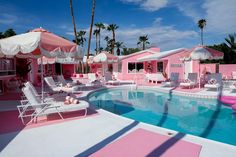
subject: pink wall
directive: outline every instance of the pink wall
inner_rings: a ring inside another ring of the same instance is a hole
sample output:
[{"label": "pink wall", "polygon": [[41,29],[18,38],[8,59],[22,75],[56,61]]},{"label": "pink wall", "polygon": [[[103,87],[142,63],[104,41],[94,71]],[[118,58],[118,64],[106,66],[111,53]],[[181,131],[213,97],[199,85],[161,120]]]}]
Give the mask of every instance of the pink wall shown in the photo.
[{"label": "pink wall", "polygon": [[74,65],[72,64],[62,64],[62,72],[65,78],[67,78],[71,77],[74,72]]},{"label": "pink wall", "polygon": [[[206,72],[213,73],[217,72],[216,71],[216,65],[214,64],[200,64],[200,74],[202,74]],[[196,65],[199,63],[197,62],[195,67],[194,68],[194,72],[197,72],[198,74],[199,70],[199,65]]]},{"label": "pink wall", "polygon": [[[219,67],[219,73],[221,73],[223,77],[225,77],[229,79],[232,78],[232,71],[236,71],[236,64],[220,64]],[[200,67],[200,74],[202,74],[207,71],[207,72],[214,73],[216,72],[216,64],[201,64]],[[197,72],[198,74],[199,68],[197,60],[196,62],[195,60],[193,68],[193,72]]]},{"label": "pink wall", "polygon": [[236,71],[236,64],[221,64],[219,67],[219,72],[223,74],[222,75],[227,77],[228,79],[232,78],[232,72],[235,71]]},{"label": "pink wall", "polygon": [[[122,73],[119,73],[118,76],[119,79],[127,80],[131,80],[135,78],[136,75],[137,79],[143,79],[145,76],[146,71],[147,67],[147,63],[144,63],[144,72],[142,73],[128,73],[128,63],[131,62],[137,62],[137,59],[148,55],[153,54],[150,52],[143,52],[143,53],[131,56],[122,60]],[[151,63],[153,68],[153,72],[157,72],[156,71],[155,67],[156,68],[155,64],[156,65],[155,61],[152,61]]]},{"label": "pink wall", "polygon": [[162,59],[162,60],[166,61],[164,62],[164,66],[166,63],[166,67],[165,71],[167,74],[169,78],[170,76],[170,74],[173,73],[179,73],[179,79],[184,79],[184,68],[183,64],[184,65],[182,61],[180,60],[185,52],[185,51],[181,52],[180,52],[169,56]]}]

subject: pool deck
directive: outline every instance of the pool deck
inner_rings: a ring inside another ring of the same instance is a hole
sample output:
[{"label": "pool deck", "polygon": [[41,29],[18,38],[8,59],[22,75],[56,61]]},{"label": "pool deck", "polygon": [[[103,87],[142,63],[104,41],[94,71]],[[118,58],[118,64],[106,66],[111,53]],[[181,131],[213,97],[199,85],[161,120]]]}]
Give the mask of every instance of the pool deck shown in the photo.
[{"label": "pool deck", "polygon": [[[108,144],[116,140],[138,128],[142,128],[165,135],[173,137],[178,132],[132,120],[124,117],[119,116],[101,109],[97,109],[98,114],[96,115],[69,121],[66,121],[62,123],[57,123],[29,129],[24,129],[20,131],[0,134],[0,157],[7,157],[15,156],[24,157],[29,156],[42,157],[40,156],[49,157],[54,156],[58,157],[73,156],[87,156],[99,150]],[[186,135],[181,139],[183,140],[198,144],[202,146],[200,157],[220,157],[224,156],[231,157],[235,157],[236,151],[236,146],[234,146],[218,142],[190,135]],[[0,101],[0,111],[12,110],[16,109],[16,105],[17,101],[8,101]],[[197,95],[204,95],[217,96],[216,92],[203,90],[198,92],[191,93]],[[162,89],[162,87],[152,87],[154,89],[167,91],[171,90],[167,88]],[[85,91],[81,96],[85,96],[91,91]],[[182,91],[175,91],[172,93],[187,93]],[[229,94],[227,90],[225,94]],[[172,135],[168,135],[168,133],[172,133]],[[135,86],[130,88],[136,88]]]}]

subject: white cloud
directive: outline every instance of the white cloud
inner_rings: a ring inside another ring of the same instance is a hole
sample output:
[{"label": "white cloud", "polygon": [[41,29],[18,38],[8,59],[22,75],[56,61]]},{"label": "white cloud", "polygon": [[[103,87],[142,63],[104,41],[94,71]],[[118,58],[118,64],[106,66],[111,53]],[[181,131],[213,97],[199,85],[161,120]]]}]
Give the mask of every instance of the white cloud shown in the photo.
[{"label": "white cloud", "polygon": [[187,1],[187,2],[184,0],[178,0],[172,3],[177,7],[180,12],[181,12],[186,16],[192,18],[194,22],[198,21],[203,15],[202,13],[202,9],[199,5],[198,3],[200,2],[196,1]]},{"label": "white cloud", "polygon": [[218,0],[213,0],[215,1],[210,0],[206,0],[206,1],[203,6],[206,11],[206,17],[205,17],[207,22],[206,31],[222,33],[232,33],[236,32],[236,22],[235,18],[236,8],[236,4],[235,0],[224,0],[226,1]]},{"label": "white cloud", "polygon": [[156,11],[164,7],[168,4],[168,0],[121,0],[124,2],[139,4],[141,8],[147,11]]},{"label": "white cloud", "polygon": [[12,24],[16,22],[17,21],[17,17],[14,15],[9,14],[5,13],[4,13],[0,15],[0,23],[3,24]]},{"label": "white cloud", "polygon": [[193,31],[187,31],[189,30],[184,31],[176,30],[175,28],[168,26],[158,25],[154,25],[152,26],[143,28],[121,29],[117,31],[117,40],[121,40],[125,43],[127,47],[137,47],[138,37],[142,35],[148,35],[151,45],[155,45],[163,50],[177,48],[177,47],[181,47],[184,45],[188,46],[186,40],[189,39],[197,38],[198,36],[197,32]]}]

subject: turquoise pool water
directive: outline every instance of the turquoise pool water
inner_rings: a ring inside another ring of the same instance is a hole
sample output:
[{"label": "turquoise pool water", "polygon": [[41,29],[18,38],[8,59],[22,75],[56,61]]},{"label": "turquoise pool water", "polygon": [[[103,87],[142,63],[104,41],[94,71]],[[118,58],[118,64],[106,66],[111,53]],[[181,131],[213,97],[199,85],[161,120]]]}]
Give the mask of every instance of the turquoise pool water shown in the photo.
[{"label": "turquoise pool water", "polygon": [[107,89],[91,94],[89,97],[89,101],[93,104],[104,109],[119,115],[139,121],[158,126],[178,131],[184,133],[191,134],[221,142],[236,145],[236,114],[232,110],[232,109],[220,103],[216,100],[202,99],[197,98],[183,97],[171,94],[161,93],[161,92],[143,89],[142,90],[120,89]]}]

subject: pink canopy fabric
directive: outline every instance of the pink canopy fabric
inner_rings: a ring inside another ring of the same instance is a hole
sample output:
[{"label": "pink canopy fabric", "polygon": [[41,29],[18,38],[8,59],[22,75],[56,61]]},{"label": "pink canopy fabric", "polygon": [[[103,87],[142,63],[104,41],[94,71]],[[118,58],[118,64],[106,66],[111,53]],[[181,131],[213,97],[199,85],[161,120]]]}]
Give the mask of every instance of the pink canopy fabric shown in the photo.
[{"label": "pink canopy fabric", "polygon": [[38,28],[31,31],[32,32],[39,32],[41,33],[41,37],[40,44],[39,46],[43,49],[49,52],[76,52],[77,50],[77,45],[74,43],[70,41],[56,35],[42,28]]},{"label": "pink canopy fabric", "polygon": [[75,57],[75,55],[77,55],[78,50],[78,46],[74,43],[56,35],[42,28],[37,28],[27,33],[16,35],[8,38],[2,39],[0,41],[0,54],[2,54],[7,56],[22,55],[28,57],[36,58],[44,56],[49,57]]}]

